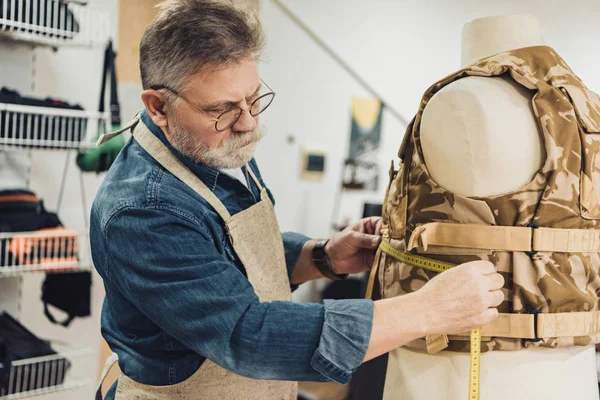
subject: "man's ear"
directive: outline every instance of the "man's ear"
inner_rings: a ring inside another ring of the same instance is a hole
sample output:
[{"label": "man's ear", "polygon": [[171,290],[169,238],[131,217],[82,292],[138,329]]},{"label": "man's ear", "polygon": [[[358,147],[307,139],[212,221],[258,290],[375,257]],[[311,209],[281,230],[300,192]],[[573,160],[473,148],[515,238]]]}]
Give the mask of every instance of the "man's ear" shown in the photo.
[{"label": "man's ear", "polygon": [[166,113],[165,98],[163,94],[156,90],[149,89],[142,92],[141,97],[143,103],[148,113],[155,125],[163,129],[167,127],[168,123]]}]

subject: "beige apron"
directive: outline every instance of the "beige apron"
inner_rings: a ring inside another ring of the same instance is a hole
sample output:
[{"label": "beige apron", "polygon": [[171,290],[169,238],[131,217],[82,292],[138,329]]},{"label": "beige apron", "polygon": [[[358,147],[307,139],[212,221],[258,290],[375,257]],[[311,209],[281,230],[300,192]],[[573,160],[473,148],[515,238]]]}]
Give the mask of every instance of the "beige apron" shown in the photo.
[{"label": "beige apron", "polygon": [[[244,266],[249,280],[261,302],[277,300],[291,301],[291,292],[287,272],[282,238],[272,203],[269,198],[266,189],[262,187],[252,170],[248,167],[248,172],[261,191],[261,201],[251,207],[232,216],[213,193],[199,178],[173,155],[169,149],[138,120],[134,120],[127,128],[133,128],[133,136],[148,153],[166,169],[206,200],[222,218],[234,250]],[[166,386],[152,386],[139,383],[122,374],[119,379],[116,394],[116,400],[161,400],[166,399],[189,400],[193,399],[206,400],[226,399],[255,400],[292,400],[297,398],[297,383],[288,381],[272,381],[251,379],[237,375],[222,368],[207,359],[197,371],[188,379],[178,384]],[[107,135],[108,140],[115,135]]]}]

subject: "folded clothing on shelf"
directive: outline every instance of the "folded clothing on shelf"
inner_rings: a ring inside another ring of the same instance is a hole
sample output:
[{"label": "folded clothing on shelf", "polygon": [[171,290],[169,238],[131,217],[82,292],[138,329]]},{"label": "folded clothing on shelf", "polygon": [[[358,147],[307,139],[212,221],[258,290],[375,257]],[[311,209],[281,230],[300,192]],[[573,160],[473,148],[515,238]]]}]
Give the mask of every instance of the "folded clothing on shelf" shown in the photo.
[{"label": "folded clothing on shelf", "polygon": [[34,192],[24,189],[0,190],[0,232],[27,232],[36,231],[41,229],[58,227],[62,225],[57,215],[46,211],[42,200],[37,197]]},{"label": "folded clothing on shelf", "polygon": [[[5,311],[0,316],[0,396],[8,395],[57,386],[63,384],[66,375],[71,365],[70,361],[63,357],[59,357],[49,343],[37,337]],[[17,361],[32,359],[30,364]],[[35,359],[36,357],[55,356],[42,359]]]},{"label": "folded clothing on shelf", "polygon": [[39,265],[45,268],[61,268],[76,267],[78,264],[78,252],[79,240],[78,233],[70,228],[58,227],[38,230],[31,234],[17,234],[12,236],[7,246],[15,264],[20,266],[33,265]]},{"label": "folded clothing on shelf", "polygon": [[[69,6],[66,2],[58,0],[0,0],[0,31],[5,30],[28,32],[34,32],[39,35],[52,38],[54,37],[64,39],[72,38],[75,34],[79,32],[79,25],[74,15]],[[24,23],[29,26],[16,26],[1,20]]]},{"label": "folded clothing on shelf", "polygon": [[[53,265],[64,267],[71,265],[75,266],[78,261],[78,251],[79,241],[77,232],[72,229],[64,228],[57,215],[46,211],[42,201],[32,192],[28,190],[6,190],[0,192],[0,232],[12,232],[16,233],[0,240],[0,267],[10,266],[39,265],[51,267]],[[35,232],[30,235],[24,232]]]},{"label": "folded clothing on shelf", "polygon": [[[21,113],[13,111],[0,110],[0,138],[4,138],[11,145],[44,148],[60,148],[72,146],[77,147],[85,137],[88,122],[86,117],[66,117],[46,115],[41,109],[39,113]],[[72,110],[84,110],[79,104],[73,105],[57,99],[49,98],[44,99],[22,96],[16,91],[3,87],[0,91],[0,103],[38,107]]]}]

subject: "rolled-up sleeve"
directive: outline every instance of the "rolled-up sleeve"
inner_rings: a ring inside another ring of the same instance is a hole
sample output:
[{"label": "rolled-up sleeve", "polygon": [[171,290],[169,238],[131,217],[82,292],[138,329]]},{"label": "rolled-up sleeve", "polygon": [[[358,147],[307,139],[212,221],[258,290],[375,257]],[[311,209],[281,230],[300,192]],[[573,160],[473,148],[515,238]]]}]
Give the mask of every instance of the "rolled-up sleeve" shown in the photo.
[{"label": "rolled-up sleeve", "polygon": [[[250,283],[235,265],[217,250],[209,230],[191,218],[180,213],[161,209],[129,208],[120,211],[105,225],[104,234],[107,264],[107,278],[151,321],[187,347],[224,368],[249,378],[301,381],[334,381],[346,384],[366,354],[372,327],[373,305],[370,300],[327,301],[323,304],[300,304],[286,301],[260,302]],[[287,236],[286,261],[295,263],[306,238]]]},{"label": "rolled-up sleeve", "polygon": [[324,321],[319,346],[311,359],[311,366],[329,380],[344,384],[348,382],[356,369],[362,362],[366,354],[371,334],[373,317],[373,303],[369,300],[324,300]]},{"label": "rolled-up sleeve", "polygon": [[303,247],[310,239],[302,234],[291,232],[282,233],[286,263],[288,273],[288,277],[291,278],[293,271],[298,260]]}]

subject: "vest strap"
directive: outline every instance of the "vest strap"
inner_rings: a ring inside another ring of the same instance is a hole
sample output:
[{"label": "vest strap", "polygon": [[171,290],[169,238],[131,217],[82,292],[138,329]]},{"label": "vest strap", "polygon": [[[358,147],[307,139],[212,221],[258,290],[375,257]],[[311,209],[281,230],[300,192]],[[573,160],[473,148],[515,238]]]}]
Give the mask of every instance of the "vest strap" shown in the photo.
[{"label": "vest strap", "polygon": [[[588,312],[554,313],[526,314],[512,314],[500,313],[498,319],[487,325],[482,328],[482,336],[487,337],[519,338],[524,339],[538,339],[558,337],[566,337],[591,336],[600,333],[600,311],[592,311]],[[463,338],[469,337],[469,332],[465,332],[457,335],[450,335],[450,340],[454,337]]]},{"label": "vest strap", "polygon": [[505,226],[496,226],[473,224],[463,224],[435,222],[418,226],[413,232],[409,240],[407,252],[413,249],[434,254],[471,254],[488,253],[492,251],[550,252],[587,253],[600,252],[600,230],[588,229],[569,229]]}]

